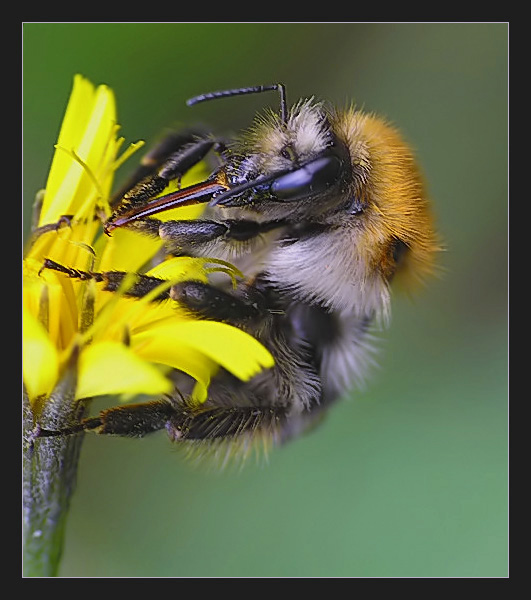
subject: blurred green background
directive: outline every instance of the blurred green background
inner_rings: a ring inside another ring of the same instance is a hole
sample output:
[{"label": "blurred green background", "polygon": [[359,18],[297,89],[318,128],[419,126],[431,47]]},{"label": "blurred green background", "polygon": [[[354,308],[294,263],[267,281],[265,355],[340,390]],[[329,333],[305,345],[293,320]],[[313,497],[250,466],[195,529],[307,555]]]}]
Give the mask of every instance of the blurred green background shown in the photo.
[{"label": "blurred green background", "polygon": [[268,464],[217,473],[192,466],[162,432],[140,441],[86,436],[67,534],[61,576],[336,577],[506,577],[508,572],[507,531],[507,408],[508,25],[502,24],[24,24],[24,228],[34,194],[44,183],[75,72],[115,89],[122,132],[128,142],[156,137],[166,126],[201,121],[225,132],[247,126],[255,111],[278,101],[274,94],[219,101],[187,109],[185,99],[201,92],[282,81],[287,85],[288,100],[314,95],[342,104],[351,100],[396,122],[416,150],[425,173],[447,249],[440,261],[446,272],[414,300],[396,296],[391,329],[380,336],[380,366],[367,387],[336,406],[322,426],[309,435],[271,453]]}]

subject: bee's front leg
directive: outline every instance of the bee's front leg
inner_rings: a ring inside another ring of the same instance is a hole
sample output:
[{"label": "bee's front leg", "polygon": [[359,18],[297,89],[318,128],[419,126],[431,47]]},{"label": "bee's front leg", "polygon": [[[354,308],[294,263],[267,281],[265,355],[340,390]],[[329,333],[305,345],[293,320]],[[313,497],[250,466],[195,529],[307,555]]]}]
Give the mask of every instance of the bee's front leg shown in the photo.
[{"label": "bee's front leg", "polygon": [[230,260],[231,253],[239,253],[244,245],[246,251],[252,250],[252,245],[260,236],[273,230],[282,228],[287,224],[282,221],[276,220],[259,223],[251,220],[225,220],[221,221],[207,220],[192,220],[164,221],[152,218],[138,220],[128,223],[128,227],[153,236],[162,238],[169,253],[177,255],[206,256],[213,256]]},{"label": "bee's front leg", "polygon": [[[196,155],[192,161],[203,159],[203,150],[209,151],[209,146],[201,142],[197,145],[198,140],[204,139],[204,132],[197,130],[185,130],[183,131],[170,131],[152,147],[143,157],[140,163],[121,188],[115,193],[110,201],[111,206],[116,208],[125,196],[143,180],[154,175],[166,163],[175,166],[176,160],[184,149],[195,145]],[[178,177],[184,173],[185,169],[190,167],[183,162],[177,168],[173,176]],[[168,173],[166,169],[166,179],[168,179]]]},{"label": "bee's front leg", "polygon": [[[268,308],[264,293],[257,285],[242,283],[232,293],[220,289],[210,284],[195,280],[179,282],[168,289],[162,290],[156,300],[172,299],[199,318],[226,322],[237,326],[251,328],[261,322],[270,314]],[[103,284],[105,291],[117,292],[122,285],[127,273],[123,271],[91,272],[69,268],[50,259],[45,259],[41,270],[49,269],[63,273],[71,278],[83,280],[94,280]],[[164,283],[163,279],[146,275],[138,274],[135,282],[123,292],[126,296],[140,298],[151,292]]]}]

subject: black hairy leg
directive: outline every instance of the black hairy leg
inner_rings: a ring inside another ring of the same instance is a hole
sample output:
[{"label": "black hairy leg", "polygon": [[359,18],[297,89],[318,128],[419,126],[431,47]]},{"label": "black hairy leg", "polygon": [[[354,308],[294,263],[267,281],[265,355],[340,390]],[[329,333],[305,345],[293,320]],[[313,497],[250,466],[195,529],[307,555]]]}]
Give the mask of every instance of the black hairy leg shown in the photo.
[{"label": "black hairy leg", "polygon": [[164,240],[167,250],[174,255],[200,255],[212,247],[212,243],[224,243],[235,246],[239,243],[249,242],[263,234],[281,228],[287,225],[282,221],[276,220],[260,222],[249,220],[225,220],[221,222],[203,219],[191,220],[161,221],[154,218],[142,218],[130,222],[126,225],[143,233],[158,237]]},{"label": "black hairy leg", "polygon": [[287,417],[287,410],[281,406],[264,407],[250,406],[213,407],[200,404],[193,404],[187,401],[167,398],[150,402],[120,406],[104,410],[97,416],[84,419],[76,425],[60,431],[40,430],[39,437],[48,437],[62,435],[70,435],[84,431],[93,431],[99,434],[126,437],[141,438],[148,434],[165,429],[172,441],[197,440],[213,440],[221,438],[232,438],[261,430],[273,434],[281,429]]},{"label": "black hairy leg", "polygon": [[144,202],[161,192],[168,186],[169,182],[182,176],[196,164],[201,161],[214,146],[215,141],[211,139],[201,139],[192,141],[178,149],[167,157],[157,171],[143,178],[123,195],[122,200],[132,203]]},{"label": "black hairy leg", "polygon": [[213,285],[193,280],[180,282],[171,288],[171,297],[199,318],[224,322],[246,329],[254,329],[269,316],[268,307],[262,294],[256,287],[242,283],[236,290],[226,291]]},{"label": "black hairy leg", "polygon": [[[196,280],[187,280],[161,289],[153,301],[172,299],[199,318],[224,322],[244,328],[253,328],[269,316],[268,308],[263,294],[257,287],[243,283],[235,290],[231,292],[222,290],[215,286]],[[67,267],[50,259],[45,259],[41,270],[48,269],[60,272],[71,278],[87,281],[92,280],[103,284],[103,291],[117,292],[124,283],[127,276],[132,278],[131,283],[123,288],[123,294],[128,297],[141,298],[152,292],[165,284],[166,280],[156,277],[140,274],[132,274],[122,271],[94,272]]]},{"label": "black hairy leg", "polygon": [[[216,144],[216,140],[207,138],[203,139],[197,139],[179,148],[167,157],[163,163],[152,173],[139,181],[121,197],[120,202],[105,224],[104,230],[108,234],[115,228],[138,218],[147,210],[149,214],[170,208],[172,202],[177,202],[176,198],[181,198],[180,194],[170,194],[163,198],[159,198],[154,205],[149,201],[165,190],[172,180],[179,180],[188,171],[208,154]],[[188,203],[196,203],[200,197],[203,202],[205,196],[210,197],[214,191],[219,191],[225,187],[212,181],[190,186],[193,190],[192,194],[185,194]]]},{"label": "black hairy leg", "polygon": [[[74,279],[79,279],[84,281],[91,280],[104,284],[103,291],[115,292],[119,290],[127,277],[131,277],[131,284],[123,289],[123,294],[128,297],[141,298],[167,282],[163,279],[138,273],[132,274],[127,272],[121,271],[93,272],[67,267],[50,259],[45,259],[40,271],[48,269],[60,272]],[[169,286],[165,289],[161,289],[154,300],[165,300],[171,297]]]},{"label": "black hairy leg", "polygon": [[[182,131],[172,131],[168,133],[156,143],[145,153],[137,167],[120,188],[114,193],[110,202],[111,207],[116,207],[120,202],[124,196],[143,180],[154,175],[156,171],[162,167],[167,162],[170,157],[178,157],[180,152],[185,148],[196,142],[205,135],[203,131],[189,129]],[[177,170],[183,170],[184,165]]]}]

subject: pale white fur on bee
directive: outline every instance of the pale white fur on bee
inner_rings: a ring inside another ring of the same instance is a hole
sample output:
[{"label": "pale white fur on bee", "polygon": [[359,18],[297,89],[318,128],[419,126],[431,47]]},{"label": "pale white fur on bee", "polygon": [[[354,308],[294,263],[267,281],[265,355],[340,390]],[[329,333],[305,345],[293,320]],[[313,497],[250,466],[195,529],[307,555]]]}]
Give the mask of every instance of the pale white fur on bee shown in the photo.
[{"label": "pale white fur on bee", "polygon": [[370,270],[363,257],[357,252],[356,241],[358,233],[356,228],[342,227],[343,231],[324,232],[306,240],[300,240],[295,244],[273,248],[268,258],[266,269],[269,280],[279,287],[288,291],[299,301],[317,302],[331,311],[349,313],[361,318],[367,315],[373,315],[383,324],[388,323],[390,312],[390,295],[388,286],[378,273]]},{"label": "pale white fur on bee", "polygon": [[291,110],[286,127],[278,127],[276,123],[278,116],[272,113],[267,113],[262,118],[258,118],[253,128],[246,133],[243,143],[253,145],[253,154],[249,157],[254,163],[255,168],[265,172],[281,170],[290,166],[290,159],[282,155],[282,149],[291,145],[296,153],[300,161],[304,162],[308,157],[317,155],[325,149],[328,141],[327,134],[327,127],[323,119],[323,113],[322,104],[314,102],[313,99],[300,100]]}]

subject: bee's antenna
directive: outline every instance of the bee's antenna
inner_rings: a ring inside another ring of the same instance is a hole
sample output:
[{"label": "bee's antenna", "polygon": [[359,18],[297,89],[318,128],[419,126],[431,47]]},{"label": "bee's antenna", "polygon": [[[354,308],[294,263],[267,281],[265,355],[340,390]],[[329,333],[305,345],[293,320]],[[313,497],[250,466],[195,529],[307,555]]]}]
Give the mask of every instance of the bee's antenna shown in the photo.
[{"label": "bee's antenna", "polygon": [[288,112],[286,96],[286,92],[284,84],[279,83],[266,86],[257,86],[219,91],[212,92],[199,95],[187,100],[187,105],[191,106],[198,103],[209,100],[224,97],[256,93],[275,90],[279,92],[280,96],[281,120],[282,118],[283,123],[287,123],[288,117]]}]

